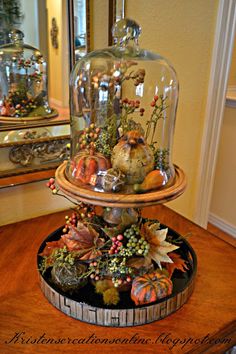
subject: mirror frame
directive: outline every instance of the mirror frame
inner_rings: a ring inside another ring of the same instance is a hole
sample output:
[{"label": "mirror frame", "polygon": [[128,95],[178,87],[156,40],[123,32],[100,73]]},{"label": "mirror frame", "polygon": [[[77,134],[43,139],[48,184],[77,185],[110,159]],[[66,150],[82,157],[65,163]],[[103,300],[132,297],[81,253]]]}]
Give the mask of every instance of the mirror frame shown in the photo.
[{"label": "mirror frame", "polygon": [[[71,19],[74,19],[74,0],[67,0],[68,6],[68,17],[69,37],[69,45],[70,65],[70,71],[72,70],[75,63],[75,47],[74,42],[75,44],[74,37],[74,20]],[[86,52],[89,52],[91,48],[90,41],[90,17],[91,17],[90,13],[91,5],[90,0],[85,0],[86,2]]]},{"label": "mirror frame", "polygon": [[116,19],[116,6],[117,0],[109,0],[109,4],[108,25],[108,44],[110,47],[113,43],[112,31],[112,27]]}]

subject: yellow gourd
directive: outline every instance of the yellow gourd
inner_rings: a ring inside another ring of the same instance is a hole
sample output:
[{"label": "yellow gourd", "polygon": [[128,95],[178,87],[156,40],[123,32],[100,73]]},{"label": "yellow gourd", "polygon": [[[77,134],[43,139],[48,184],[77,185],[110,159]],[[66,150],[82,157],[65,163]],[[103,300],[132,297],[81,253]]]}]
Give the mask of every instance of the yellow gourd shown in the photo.
[{"label": "yellow gourd", "polygon": [[144,180],[141,184],[134,184],[133,188],[136,193],[142,193],[155,189],[157,189],[163,186],[167,183],[168,179],[166,173],[160,170],[153,170],[147,174]]}]

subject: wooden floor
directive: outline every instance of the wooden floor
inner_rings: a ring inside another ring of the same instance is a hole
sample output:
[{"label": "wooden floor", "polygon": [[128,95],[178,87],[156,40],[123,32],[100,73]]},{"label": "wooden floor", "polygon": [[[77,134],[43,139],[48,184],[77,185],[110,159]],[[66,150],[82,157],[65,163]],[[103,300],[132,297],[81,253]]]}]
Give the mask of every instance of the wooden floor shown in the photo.
[{"label": "wooden floor", "polygon": [[217,237],[218,237],[227,242],[233,245],[234,246],[236,246],[236,239],[232,236],[226,233],[217,227],[210,223],[208,223],[207,227],[207,231],[208,231]]}]

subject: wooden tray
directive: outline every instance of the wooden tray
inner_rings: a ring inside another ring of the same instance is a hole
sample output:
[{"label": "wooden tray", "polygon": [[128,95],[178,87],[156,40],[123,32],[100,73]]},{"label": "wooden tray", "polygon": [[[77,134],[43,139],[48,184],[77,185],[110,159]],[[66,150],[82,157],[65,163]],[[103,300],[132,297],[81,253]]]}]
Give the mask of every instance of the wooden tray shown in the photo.
[{"label": "wooden tray", "polygon": [[80,187],[73,184],[67,179],[65,172],[67,163],[66,161],[58,167],[55,174],[56,180],[61,190],[67,195],[75,199],[89,204],[98,205],[106,207],[111,207],[128,208],[133,207],[140,208],[166,202],[174,199],[181,195],[185,191],[187,183],[185,173],[177,166],[175,166],[175,180],[171,185],[159,190],[151,192],[140,194],[129,194],[115,193],[97,192],[91,189]]},{"label": "wooden tray", "polygon": [[[90,283],[79,289],[78,294],[72,296],[65,293],[58,289],[56,285],[51,282],[50,270],[42,276],[39,272],[41,290],[50,303],[59,310],[69,316],[81,321],[103,326],[124,327],[142,325],[164,318],[177,310],[186,303],[192,293],[194,286],[197,268],[197,261],[195,253],[193,249],[187,241],[183,239],[180,249],[181,256],[188,260],[188,271],[183,273],[175,269],[172,279],[173,283],[173,291],[171,295],[163,299],[148,305],[135,306],[131,299],[128,292],[120,293],[121,299],[120,303],[116,306],[110,307],[106,307],[102,302],[100,295],[94,293],[93,287]],[[60,239],[63,227],[56,230],[45,239],[39,249],[38,254],[42,252],[47,242]],[[170,228],[168,233],[177,239],[181,236]],[[42,257],[38,256],[37,264],[39,268]]]}]

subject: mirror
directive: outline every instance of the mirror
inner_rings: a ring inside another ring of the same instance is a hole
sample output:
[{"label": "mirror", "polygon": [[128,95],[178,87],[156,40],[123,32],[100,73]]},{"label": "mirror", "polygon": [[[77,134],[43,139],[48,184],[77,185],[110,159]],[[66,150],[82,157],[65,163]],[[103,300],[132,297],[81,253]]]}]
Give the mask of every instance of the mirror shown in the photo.
[{"label": "mirror", "polygon": [[[40,117],[23,116],[22,118],[15,115],[5,117],[0,115],[0,186],[6,177],[50,169],[57,167],[62,160],[66,158],[68,152],[67,145],[69,141],[70,130],[69,123],[69,74],[75,58],[71,54],[70,35],[72,19],[76,19],[75,33],[78,38],[76,44],[76,52],[85,54],[89,43],[85,24],[88,23],[89,9],[86,0],[69,1],[61,0],[57,1],[51,0],[13,0],[10,7],[4,1],[0,5],[0,42],[1,48],[6,48],[10,42],[8,34],[14,27],[23,32],[25,45],[39,49],[47,65],[48,100],[50,109],[56,112],[56,116]],[[76,16],[69,16],[71,8],[74,8]],[[78,44],[80,39],[80,47]]]},{"label": "mirror", "polygon": [[[56,117],[37,120],[22,120],[10,122],[0,122],[0,187],[11,184],[11,178],[14,184],[18,183],[14,176],[26,176],[25,181],[28,182],[35,179],[35,173],[45,176],[45,171],[52,168],[56,168],[68,153],[67,145],[69,141],[70,130],[69,123],[69,74],[76,60],[95,48],[111,44],[108,39],[111,33],[111,27],[116,18],[116,14],[120,13],[124,0],[110,0],[99,4],[90,0],[11,0],[11,6],[15,12],[12,17],[0,3],[0,46],[7,43],[7,33],[13,28],[19,28],[24,34],[24,42],[39,49],[47,62],[48,78],[48,91],[49,105],[59,113]],[[102,17],[102,25],[98,24]],[[98,10],[100,19],[98,22]]]},{"label": "mirror", "polygon": [[[22,32],[25,37],[21,40],[24,44],[23,55],[21,53],[17,56],[18,64],[20,60],[25,60],[32,62],[27,66],[23,64],[20,69],[18,67],[14,69],[13,65],[6,67],[6,70],[10,68],[15,76],[15,82],[9,84],[10,89],[13,84],[17,85],[17,74],[22,84],[24,75],[27,84],[33,75],[39,72],[41,76],[41,81],[46,77],[48,88],[43,89],[47,92],[50,108],[57,110],[57,117],[52,120],[46,118],[51,118],[44,115],[39,115],[33,120],[34,113],[21,116],[14,114],[8,115],[8,121],[1,113],[0,120],[0,130],[5,129],[6,125],[13,129],[18,128],[19,124],[32,127],[48,125],[53,125],[57,122],[62,123],[68,122],[69,113],[68,106],[68,88],[70,64],[68,38],[68,11],[66,1],[40,0],[14,0],[10,10],[4,1],[2,4],[2,11],[9,20],[0,25],[1,31],[2,45],[5,38],[5,46],[0,47],[2,52],[12,51],[14,55],[16,51],[7,46],[6,42],[17,43],[15,47],[19,46],[15,39],[9,39],[8,34],[12,29],[16,28]],[[37,48],[44,58],[40,60],[45,63],[45,67],[37,72],[33,71],[33,65],[32,52],[35,56],[34,48]],[[29,72],[29,75],[24,74],[24,70]],[[6,55],[1,57],[6,60]],[[12,81],[9,75],[8,81]],[[13,11],[15,18],[11,15]],[[12,119],[17,117],[20,119]]]}]

